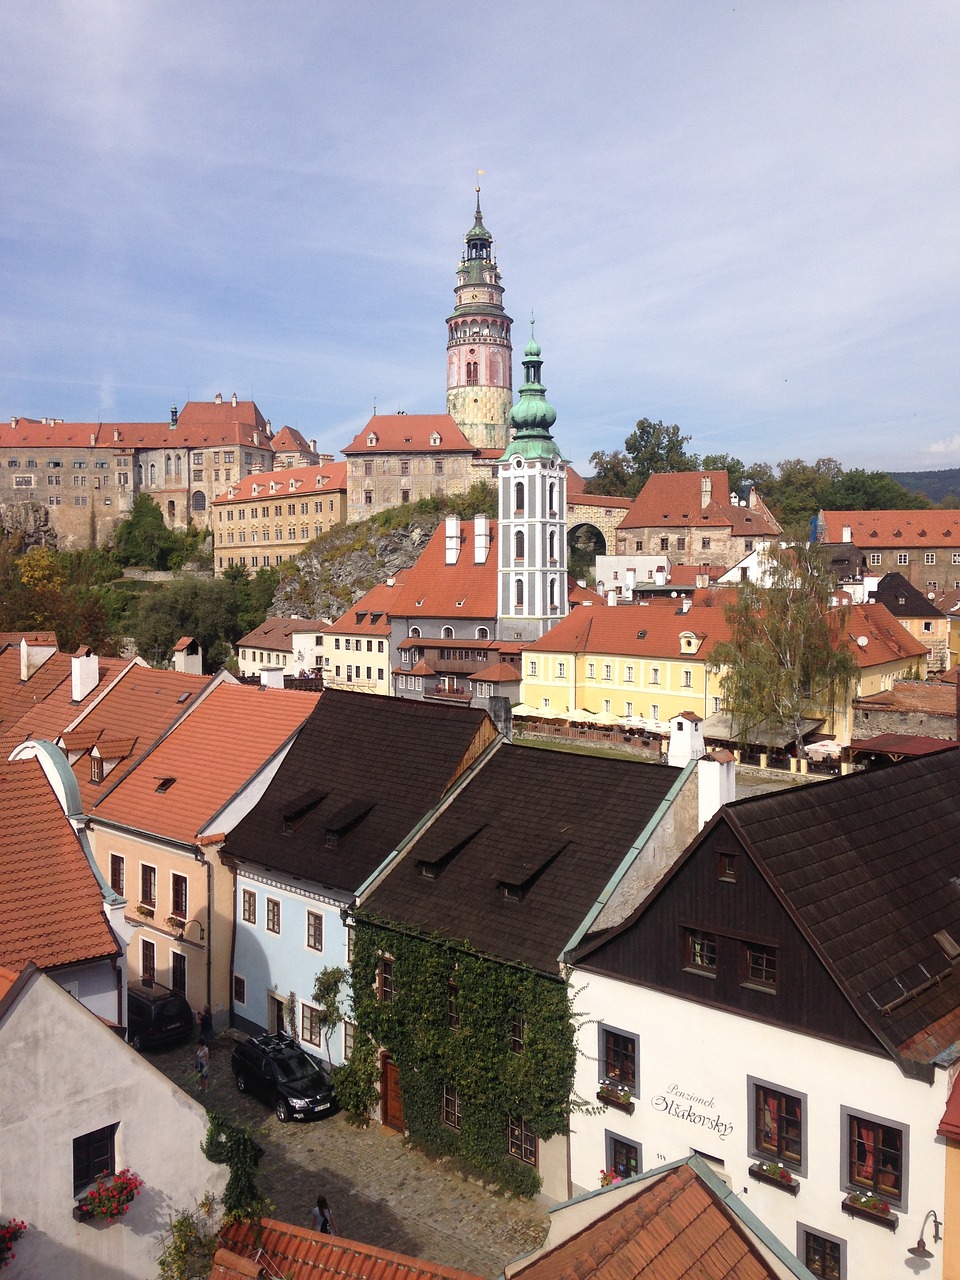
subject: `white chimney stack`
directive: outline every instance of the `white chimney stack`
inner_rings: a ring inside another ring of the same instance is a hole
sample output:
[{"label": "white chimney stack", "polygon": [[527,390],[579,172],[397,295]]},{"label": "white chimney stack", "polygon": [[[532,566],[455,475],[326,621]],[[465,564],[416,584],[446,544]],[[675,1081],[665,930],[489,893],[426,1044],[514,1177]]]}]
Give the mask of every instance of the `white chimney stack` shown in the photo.
[{"label": "white chimney stack", "polygon": [[709,475],[703,474],[701,481],[701,509],[705,510],[711,502],[712,496],[712,480]]},{"label": "white chimney stack", "polygon": [[729,750],[716,750],[701,757],[698,763],[698,829],[702,830],[723,805],[732,802],[736,797],[735,758]]},{"label": "white chimney stack", "polygon": [[238,401],[237,394],[238,393],[234,392],[231,399],[231,403],[233,407],[237,407]]},{"label": "white chimney stack", "polygon": [[452,515],[446,517],[445,526],[445,542],[446,546],[445,557],[445,565],[453,565],[457,563],[460,550],[460,520],[458,516]]},{"label": "white chimney stack", "polygon": [[682,610],[685,615],[690,609],[692,604],[692,599],[689,597],[684,597],[682,601]]},{"label": "white chimney stack", "polygon": [[617,593],[615,589],[609,589],[606,594],[606,598],[608,607],[614,607],[617,603]]},{"label": "white chimney stack", "polygon": [[852,527],[848,525],[842,526],[841,539],[842,543],[848,543],[852,541]]},{"label": "white chimney stack", "polygon": [[84,646],[78,649],[71,657],[71,695],[74,702],[79,703],[89,695],[96,687],[99,682],[99,658],[89,647]]},{"label": "white chimney stack", "polygon": [[667,764],[671,766],[682,768],[690,761],[700,759],[705,753],[702,730],[702,718],[692,712],[684,712],[670,720],[670,735]]},{"label": "white chimney stack", "polygon": [[474,516],[474,564],[482,564],[486,562],[489,551],[489,517],[483,514],[479,514]]},{"label": "white chimney stack", "polygon": [[218,392],[215,397],[215,404],[222,405],[222,393]]},{"label": "white chimney stack", "polygon": [[48,645],[29,641],[25,635],[21,640],[20,647],[20,678],[22,682],[28,681],[31,677],[57,650],[56,644]]},{"label": "white chimney stack", "polygon": [[283,689],[284,685],[283,671],[282,667],[264,667],[260,669],[260,682],[262,687]]}]

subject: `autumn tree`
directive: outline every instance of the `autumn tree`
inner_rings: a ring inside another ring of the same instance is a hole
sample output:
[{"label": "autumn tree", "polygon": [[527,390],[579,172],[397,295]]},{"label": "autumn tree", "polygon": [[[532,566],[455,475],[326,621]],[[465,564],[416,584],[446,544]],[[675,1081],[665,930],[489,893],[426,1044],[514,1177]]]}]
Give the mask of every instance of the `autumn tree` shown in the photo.
[{"label": "autumn tree", "polygon": [[747,580],[739,584],[734,600],[725,607],[731,638],[715,646],[712,656],[721,673],[724,702],[737,740],[744,745],[757,742],[773,747],[784,731],[796,742],[798,753],[805,754],[802,739],[804,720],[817,716],[826,716],[842,707],[859,668],[846,643],[846,609],[831,607],[832,584],[825,548],[816,543],[785,546],[775,544],[765,552],[765,586]]}]

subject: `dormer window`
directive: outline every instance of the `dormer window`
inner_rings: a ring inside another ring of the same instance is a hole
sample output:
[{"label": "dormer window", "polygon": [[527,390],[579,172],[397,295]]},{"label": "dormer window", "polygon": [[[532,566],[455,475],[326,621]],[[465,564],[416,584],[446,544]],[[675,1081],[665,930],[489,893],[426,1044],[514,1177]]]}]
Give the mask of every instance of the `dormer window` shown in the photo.
[{"label": "dormer window", "polygon": [[430,446],[437,447],[442,443],[442,439],[439,433],[435,431],[430,435]]},{"label": "dormer window", "polygon": [[90,781],[95,784],[101,783],[103,779],[103,761],[101,757],[93,755],[90,761]]},{"label": "dormer window", "polygon": [[368,447],[375,447],[378,443],[379,439],[377,434],[374,432],[370,432],[366,438],[366,443]]},{"label": "dormer window", "polygon": [[156,793],[165,794],[173,786],[177,779],[174,777],[165,777],[158,780],[158,783],[155,789]]}]

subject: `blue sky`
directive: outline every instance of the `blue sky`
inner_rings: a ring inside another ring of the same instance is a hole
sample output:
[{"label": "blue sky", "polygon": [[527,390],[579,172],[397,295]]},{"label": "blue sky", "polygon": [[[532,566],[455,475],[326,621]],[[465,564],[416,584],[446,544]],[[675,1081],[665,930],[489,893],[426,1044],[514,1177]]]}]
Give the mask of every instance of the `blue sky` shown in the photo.
[{"label": "blue sky", "polygon": [[0,242],[0,415],[162,421],[172,404],[224,394],[254,399],[276,428],[287,422],[335,454],[378,408],[441,413],[445,407],[445,322],[480,167],[484,218],[495,239],[515,336],[515,385],[530,312],[535,310],[558,443],[582,470],[593,450],[618,448],[639,416],[679,423],[697,453],[732,452],[748,462],[833,456],[849,467],[920,469],[960,466],[960,7],[952,0],[619,0],[533,6],[498,0],[480,6],[406,1],[3,0],[0,10],[0,167],[6,199]]}]

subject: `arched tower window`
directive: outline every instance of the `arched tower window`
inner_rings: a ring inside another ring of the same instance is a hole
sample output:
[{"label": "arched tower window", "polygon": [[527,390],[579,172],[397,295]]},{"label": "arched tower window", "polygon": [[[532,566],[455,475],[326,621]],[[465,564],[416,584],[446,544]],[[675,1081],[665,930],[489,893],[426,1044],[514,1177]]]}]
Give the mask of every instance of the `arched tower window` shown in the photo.
[{"label": "arched tower window", "polygon": [[151,462],[149,465],[149,484],[152,486],[156,484],[157,478],[157,469],[156,464]]},{"label": "arched tower window", "polygon": [[174,467],[176,478],[181,478],[182,474],[182,461],[180,455],[176,455]]},{"label": "arched tower window", "polygon": [[467,385],[478,385],[479,379],[478,362],[468,360],[466,368],[466,377]]},{"label": "arched tower window", "polygon": [[548,509],[551,516],[556,515],[556,489],[557,487],[555,482],[550,482],[548,490]]},{"label": "arched tower window", "polygon": [[551,610],[555,610],[557,607],[556,579],[550,578],[548,586],[548,594],[549,606]]},{"label": "arched tower window", "polygon": [[172,460],[170,455],[166,455],[164,462],[164,472],[166,479],[172,476]]},{"label": "arched tower window", "polygon": [[524,584],[522,578],[517,578],[515,581],[515,607],[518,609],[522,609],[524,602]]},{"label": "arched tower window", "polygon": [[519,530],[515,532],[515,542],[514,555],[516,560],[523,560],[525,553],[525,539],[523,531]]},{"label": "arched tower window", "polygon": [[557,536],[556,531],[551,530],[548,539],[548,549],[549,559],[552,561],[556,561],[556,556]]},{"label": "arched tower window", "polygon": [[514,504],[515,514],[522,514],[525,510],[525,491],[523,481],[517,481],[514,486],[515,500]]}]

